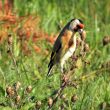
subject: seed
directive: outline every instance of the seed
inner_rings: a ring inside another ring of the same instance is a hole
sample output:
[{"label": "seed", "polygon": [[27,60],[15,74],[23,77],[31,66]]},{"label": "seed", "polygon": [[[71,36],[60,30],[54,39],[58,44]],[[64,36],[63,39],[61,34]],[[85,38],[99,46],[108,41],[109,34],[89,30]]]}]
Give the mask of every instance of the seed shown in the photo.
[{"label": "seed", "polygon": [[51,107],[53,103],[53,99],[51,98],[49,98],[48,101],[48,106]]},{"label": "seed", "polygon": [[64,104],[62,104],[60,105],[58,110],[65,110],[65,108]]},{"label": "seed", "polygon": [[77,38],[76,42],[77,46],[80,46],[81,44],[81,39],[79,38]]},{"label": "seed", "polygon": [[9,85],[6,89],[7,95],[11,97],[12,95],[13,97],[15,93],[14,88],[13,88],[10,86]]},{"label": "seed", "polygon": [[38,110],[40,108],[42,104],[41,101],[37,101],[35,106]]},{"label": "seed", "polygon": [[19,88],[21,85],[22,84],[18,81],[16,84],[16,89],[20,89]]},{"label": "seed", "polygon": [[62,94],[61,97],[61,99],[65,100],[66,98],[66,94]]},{"label": "seed", "polygon": [[21,98],[20,95],[17,95],[15,101],[17,105],[19,103]]},{"label": "seed", "polygon": [[104,46],[110,43],[110,37],[109,36],[105,36],[103,39],[103,44]]},{"label": "seed", "polygon": [[84,51],[87,52],[90,50],[89,46],[86,42],[84,45]]},{"label": "seed", "polygon": [[26,89],[27,94],[28,93],[31,93],[32,89],[32,86],[30,84]]},{"label": "seed", "polygon": [[86,31],[82,31],[80,34],[82,40],[84,41],[86,38]]},{"label": "seed", "polygon": [[24,35],[25,37],[25,32],[23,28],[18,28],[17,33],[17,34],[19,37],[21,41],[23,38]]},{"label": "seed", "polygon": [[73,102],[76,102],[78,99],[78,97],[75,93],[71,98],[72,103]]},{"label": "seed", "polygon": [[11,45],[13,41],[13,39],[10,33],[8,36],[8,44]]},{"label": "seed", "polygon": [[16,91],[20,88],[21,84],[19,81],[16,83],[15,82],[15,87]]}]

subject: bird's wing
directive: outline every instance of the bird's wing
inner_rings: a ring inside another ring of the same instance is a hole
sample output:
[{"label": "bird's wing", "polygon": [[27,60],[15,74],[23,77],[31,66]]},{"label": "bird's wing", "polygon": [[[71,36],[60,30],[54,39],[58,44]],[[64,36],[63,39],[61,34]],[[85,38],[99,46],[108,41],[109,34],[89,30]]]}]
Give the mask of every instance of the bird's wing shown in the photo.
[{"label": "bird's wing", "polygon": [[61,40],[59,40],[57,39],[54,45],[51,56],[51,60],[53,60],[56,55],[56,53],[58,53],[61,48],[62,44],[61,45]]},{"label": "bird's wing", "polygon": [[58,51],[63,51],[62,56],[64,52],[65,54],[66,49],[68,49],[70,40],[72,39],[72,35],[73,35],[72,31],[69,31],[67,28],[67,30],[63,30],[63,32],[61,32],[61,33],[58,37],[54,45],[51,56],[51,60],[52,58],[53,60],[56,55],[56,53],[60,52]]},{"label": "bird's wing", "polygon": [[[65,37],[65,30],[68,29],[69,22],[62,30],[59,35],[57,39],[54,44],[53,48],[50,59],[50,62],[48,66],[50,66],[51,62],[52,64],[56,58],[60,58],[60,55],[59,55],[64,47],[65,43],[65,39],[64,35]],[[62,38],[64,37],[64,39]]]},{"label": "bird's wing", "polygon": [[57,39],[54,44],[51,56],[51,59],[58,51],[59,53],[59,50],[63,47],[64,43],[62,42],[65,40],[61,39],[65,36],[65,30],[68,29],[69,22],[61,31]]}]

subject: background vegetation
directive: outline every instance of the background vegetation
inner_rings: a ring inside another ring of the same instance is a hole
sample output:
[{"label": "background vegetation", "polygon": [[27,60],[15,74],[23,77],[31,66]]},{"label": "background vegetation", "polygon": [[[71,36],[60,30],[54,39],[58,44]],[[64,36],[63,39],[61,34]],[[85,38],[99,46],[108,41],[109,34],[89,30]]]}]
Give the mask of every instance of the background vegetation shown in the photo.
[{"label": "background vegetation", "polygon": [[[110,36],[110,1],[108,0],[90,0],[92,1],[86,0],[27,0],[1,0],[0,3],[0,51],[0,109],[7,110],[15,109],[28,110],[39,109],[43,110],[47,110],[49,105],[52,105],[54,97],[53,93],[60,88],[60,82],[61,84],[60,75],[60,69],[56,67],[55,68],[51,77],[46,77],[51,50],[56,37],[60,31],[69,20],[73,18],[79,18],[83,20],[85,25],[86,34],[86,41],[89,45],[89,50],[83,60],[90,63],[86,64],[82,61],[82,57],[77,59],[76,63],[78,67],[72,76],[72,81],[77,83],[77,87],[66,86],[60,95],[64,97],[58,97],[58,99],[51,109],[54,110],[99,110],[103,109],[106,110],[110,110]],[[16,86],[18,84],[20,86],[18,90]],[[66,65],[70,65],[69,63]]]}]

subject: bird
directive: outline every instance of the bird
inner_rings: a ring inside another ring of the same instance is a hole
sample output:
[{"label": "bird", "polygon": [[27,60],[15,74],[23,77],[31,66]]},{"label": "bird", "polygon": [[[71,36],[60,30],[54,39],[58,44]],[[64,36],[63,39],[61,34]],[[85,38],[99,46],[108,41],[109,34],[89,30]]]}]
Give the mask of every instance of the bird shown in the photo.
[{"label": "bird", "polygon": [[48,65],[48,71],[47,76],[50,76],[52,69],[54,65],[60,63],[61,69],[62,74],[64,71],[64,65],[66,60],[72,56],[76,48],[76,32],[82,33],[83,31],[84,25],[82,20],[78,19],[71,19],[64,27],[61,31],[56,40],[53,46],[52,52],[51,54],[50,61]]}]

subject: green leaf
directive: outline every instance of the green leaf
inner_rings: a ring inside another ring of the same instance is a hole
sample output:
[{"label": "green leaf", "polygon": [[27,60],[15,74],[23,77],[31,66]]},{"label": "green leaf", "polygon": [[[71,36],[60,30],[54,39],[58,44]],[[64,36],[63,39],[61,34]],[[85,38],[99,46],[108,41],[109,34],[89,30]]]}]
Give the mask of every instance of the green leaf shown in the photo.
[{"label": "green leaf", "polygon": [[28,103],[24,105],[21,109],[22,110],[28,110],[35,105],[33,104],[35,103]]},{"label": "green leaf", "polygon": [[0,86],[0,95],[5,95],[5,89],[4,91],[3,87]]},{"label": "green leaf", "polygon": [[12,108],[8,107],[0,107],[0,110],[12,110]]}]

